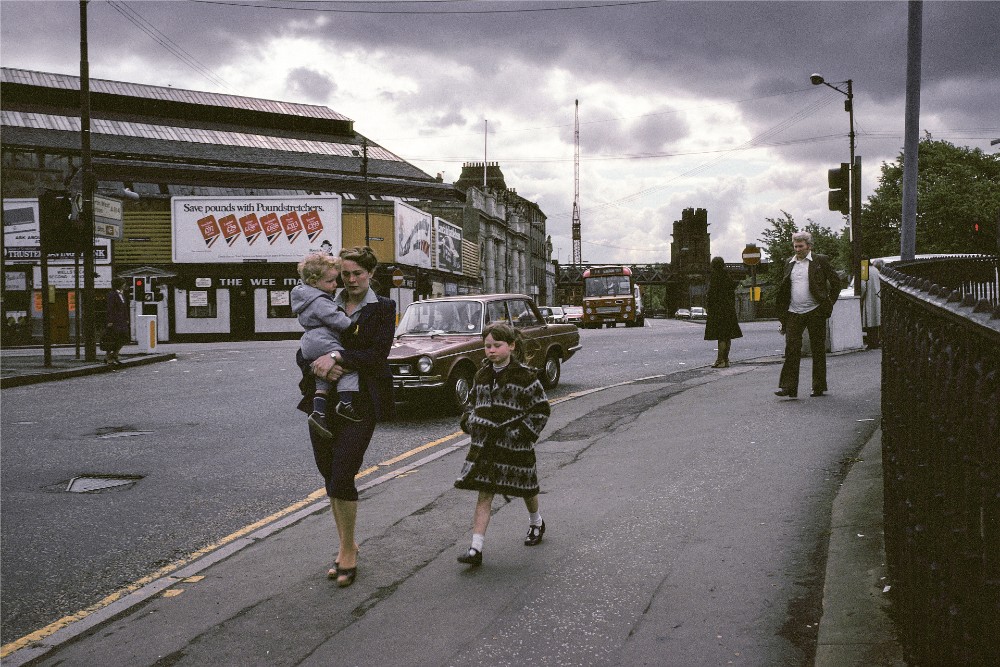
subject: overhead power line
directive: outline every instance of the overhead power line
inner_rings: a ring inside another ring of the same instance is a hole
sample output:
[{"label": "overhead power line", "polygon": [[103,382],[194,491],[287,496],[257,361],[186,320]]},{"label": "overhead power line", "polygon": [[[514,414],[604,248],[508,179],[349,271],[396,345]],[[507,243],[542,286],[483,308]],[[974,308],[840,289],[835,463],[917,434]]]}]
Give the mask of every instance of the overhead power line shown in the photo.
[{"label": "overhead power line", "polygon": [[[627,0],[623,2],[612,2],[589,4],[580,4],[564,6],[549,6],[496,9],[467,9],[439,10],[387,9],[388,2],[334,2],[335,7],[317,7],[315,2],[300,3],[307,6],[291,6],[272,3],[232,2],[224,0],[187,0],[194,3],[241,7],[247,8],[307,12],[318,12],[348,14],[407,15],[444,15],[509,14],[568,11],[615,8],[660,3],[664,0]],[[355,4],[381,7],[379,9],[369,8],[348,9],[342,5]],[[426,3],[405,2],[400,4],[441,4],[439,3]],[[474,5],[479,3],[469,3]]]}]

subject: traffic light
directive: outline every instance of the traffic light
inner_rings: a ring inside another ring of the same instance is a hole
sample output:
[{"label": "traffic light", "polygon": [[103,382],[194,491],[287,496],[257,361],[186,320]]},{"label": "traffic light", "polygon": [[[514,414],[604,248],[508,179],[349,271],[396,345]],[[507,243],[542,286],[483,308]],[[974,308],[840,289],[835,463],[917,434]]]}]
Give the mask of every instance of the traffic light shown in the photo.
[{"label": "traffic light", "polygon": [[158,302],[163,300],[163,296],[159,288],[159,280],[154,277],[149,277],[147,283],[149,291],[149,296],[148,300]]},{"label": "traffic light", "polygon": [[146,288],[145,279],[140,277],[134,277],[133,280],[132,295],[133,301],[141,302],[145,300]]},{"label": "traffic light", "polygon": [[847,163],[841,163],[840,167],[828,170],[828,183],[830,190],[828,194],[828,202],[829,210],[834,211],[838,211],[845,215],[849,214],[850,200],[850,165]]},{"label": "traffic light", "polygon": [[72,202],[68,193],[46,190],[39,196],[39,228],[41,251],[47,254],[60,253],[75,253],[83,250],[82,236],[78,221],[74,217]]}]

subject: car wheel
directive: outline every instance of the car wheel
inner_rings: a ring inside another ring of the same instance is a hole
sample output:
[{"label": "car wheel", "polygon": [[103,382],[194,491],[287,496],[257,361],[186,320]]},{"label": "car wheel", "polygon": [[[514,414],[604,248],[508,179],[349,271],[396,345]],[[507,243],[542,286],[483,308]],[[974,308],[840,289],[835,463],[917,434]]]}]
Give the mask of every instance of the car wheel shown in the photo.
[{"label": "car wheel", "polygon": [[544,388],[548,390],[555,388],[558,384],[561,376],[561,365],[559,356],[557,352],[553,351],[546,358],[542,370],[540,379]]},{"label": "car wheel", "polygon": [[470,405],[471,390],[473,385],[473,380],[474,376],[472,370],[466,366],[460,366],[454,369],[447,382],[447,394],[448,404],[452,411],[456,413],[460,413],[466,410]]}]

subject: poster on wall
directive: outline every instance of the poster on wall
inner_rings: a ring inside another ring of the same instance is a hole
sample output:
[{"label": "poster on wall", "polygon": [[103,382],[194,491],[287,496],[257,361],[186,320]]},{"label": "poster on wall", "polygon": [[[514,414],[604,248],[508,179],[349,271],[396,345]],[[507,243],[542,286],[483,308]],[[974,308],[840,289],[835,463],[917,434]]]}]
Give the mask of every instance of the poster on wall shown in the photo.
[{"label": "poster on wall", "polygon": [[396,261],[400,263],[423,268],[431,268],[431,226],[432,216],[411,206],[396,201],[394,210],[396,229]]},{"label": "poster on wall", "polygon": [[342,199],[335,195],[309,196],[172,197],[172,246],[173,262],[180,263],[298,262],[309,252],[341,247],[342,229]]},{"label": "poster on wall", "polygon": [[[3,200],[2,220],[3,224],[3,261],[12,264],[35,264],[41,261],[39,221],[38,220],[38,198],[12,198]],[[94,264],[111,264],[111,239],[101,238],[94,238]],[[70,253],[49,253],[48,263],[62,265],[74,263],[74,255]]]},{"label": "poster on wall", "polygon": [[462,228],[457,225],[435,217],[436,241],[437,265],[439,270],[457,273],[462,273],[462,257],[461,253],[462,243]]}]

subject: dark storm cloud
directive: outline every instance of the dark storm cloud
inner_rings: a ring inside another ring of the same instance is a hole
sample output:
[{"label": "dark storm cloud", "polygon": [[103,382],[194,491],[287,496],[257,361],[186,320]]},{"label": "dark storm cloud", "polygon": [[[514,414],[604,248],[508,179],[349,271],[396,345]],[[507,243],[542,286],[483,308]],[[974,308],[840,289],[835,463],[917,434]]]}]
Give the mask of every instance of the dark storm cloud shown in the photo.
[{"label": "dark storm cloud", "polygon": [[288,91],[288,99],[319,104],[324,104],[337,89],[336,84],[326,75],[311,69],[303,67],[291,69],[287,76],[286,90]]}]

